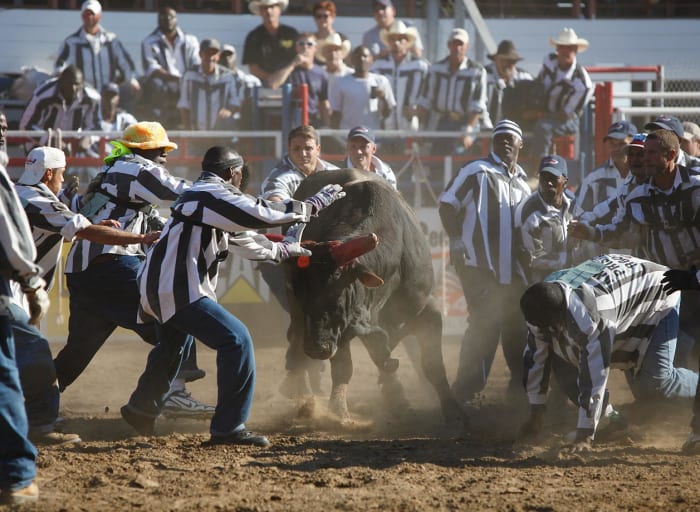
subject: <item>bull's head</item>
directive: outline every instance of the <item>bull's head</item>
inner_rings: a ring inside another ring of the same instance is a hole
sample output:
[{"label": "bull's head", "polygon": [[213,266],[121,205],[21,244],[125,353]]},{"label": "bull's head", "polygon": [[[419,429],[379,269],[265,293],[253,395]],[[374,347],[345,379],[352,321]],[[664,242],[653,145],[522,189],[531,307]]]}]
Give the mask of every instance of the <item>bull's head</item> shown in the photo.
[{"label": "bull's head", "polygon": [[[362,287],[375,288],[384,284],[384,280],[357,261],[359,257],[373,250],[379,243],[378,237],[373,233],[343,241],[316,242],[308,241],[301,242],[303,246],[312,252],[311,256],[298,258],[291,264],[297,267],[292,270],[291,286],[303,314],[304,350],[311,358],[322,359],[331,358],[337,350],[339,341],[346,332],[348,326],[359,313],[353,309],[357,306],[356,296],[358,292],[355,283],[359,282]],[[292,320],[299,322],[301,317]]]}]

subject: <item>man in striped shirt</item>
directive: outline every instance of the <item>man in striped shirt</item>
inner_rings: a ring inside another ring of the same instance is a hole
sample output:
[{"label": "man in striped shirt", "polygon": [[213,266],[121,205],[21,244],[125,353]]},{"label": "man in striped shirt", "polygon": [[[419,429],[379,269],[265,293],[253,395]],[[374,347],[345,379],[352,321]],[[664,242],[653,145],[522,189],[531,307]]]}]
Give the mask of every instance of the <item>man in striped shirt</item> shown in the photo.
[{"label": "man in striped shirt", "polygon": [[[67,258],[65,273],[70,296],[70,317],[67,343],[55,359],[59,387],[62,391],[75,381],[113,331],[119,326],[133,330],[147,342],[154,345],[160,341],[155,323],[141,324],[137,322],[139,295],[136,276],[145,256],[142,243],[117,244],[104,240],[97,242],[79,238],[73,242]],[[164,221],[151,204],[167,204],[191,186],[187,181],[173,177],[164,166],[167,161],[167,152],[178,147],[168,139],[162,125],[154,122],[141,122],[126,128],[122,139],[112,143],[115,147],[113,153],[104,160],[106,164],[100,176],[89,187],[88,199],[81,209],[82,214],[95,224],[105,222],[117,226],[127,233],[142,235],[154,230],[153,226],[162,227]],[[192,399],[185,390],[183,378],[174,384],[171,396],[172,408],[165,411],[174,415],[207,416],[213,409]]]},{"label": "man in striped shirt", "polygon": [[698,373],[684,368],[674,368],[673,361],[678,330],[678,311],[681,294],[664,292],[662,281],[666,267],[627,255],[610,254],[597,257],[578,266],[551,274],[545,281],[531,286],[521,297],[520,306],[529,328],[528,345],[524,358],[527,373],[525,382],[532,415],[521,428],[521,440],[537,435],[541,429],[551,371],[554,370],[557,380],[572,401],[579,406],[578,424],[572,450],[579,451],[590,448],[606,404],[604,399],[611,367],[625,370],[633,394],[638,401],[693,396],[698,383]]},{"label": "man in striped shirt", "polygon": [[83,72],[86,83],[98,91],[102,89],[103,85],[110,82],[122,83],[128,86],[132,95],[137,95],[140,91],[140,85],[137,79],[134,63],[124,46],[115,33],[107,31],[100,24],[102,17],[102,6],[98,0],[86,0],[81,7],[82,27],[64,40],[59,50],[55,65],[55,72],[59,73],[70,65],[74,65]]},{"label": "man in striped shirt", "polygon": [[463,339],[457,376],[453,388],[458,397],[468,401],[485,386],[500,338],[511,375],[509,390],[513,391],[520,387],[522,372],[522,353],[524,346],[524,326],[518,309],[517,300],[524,286],[521,276],[516,273],[516,248],[513,221],[516,209],[531,193],[526,174],[517,162],[522,143],[522,132],[517,124],[509,120],[502,120],[494,127],[492,152],[486,158],[473,161],[461,169],[440,196],[439,212],[443,226],[450,240],[450,259],[460,279],[469,310],[469,324]]},{"label": "man in striped shirt", "polygon": [[247,230],[307,222],[322,209],[344,195],[339,185],[329,185],[303,202],[288,199],[280,202],[270,202],[242,194],[232,183],[242,171],[243,159],[230,148],[215,146],[206,151],[202,163],[202,174],[189,191],[184,192],[172,206],[172,217],[165,227],[159,242],[149,253],[139,275],[139,285],[141,293],[140,319],[156,318],[164,334],[162,342],[151,351],[147,367],[128,403],[121,410],[123,418],[141,434],[152,434],[170,382],[176,372],[188,335],[193,335],[217,352],[218,402],[210,427],[212,444],[241,444],[266,446],[270,444],[266,437],[253,434],[244,427],[252,405],[255,376],[255,367],[252,340],[245,325],[216,301],[216,289],[219,263],[225,259],[231,249],[250,259],[283,261],[291,257],[311,254],[295,238],[273,243],[263,236]]}]

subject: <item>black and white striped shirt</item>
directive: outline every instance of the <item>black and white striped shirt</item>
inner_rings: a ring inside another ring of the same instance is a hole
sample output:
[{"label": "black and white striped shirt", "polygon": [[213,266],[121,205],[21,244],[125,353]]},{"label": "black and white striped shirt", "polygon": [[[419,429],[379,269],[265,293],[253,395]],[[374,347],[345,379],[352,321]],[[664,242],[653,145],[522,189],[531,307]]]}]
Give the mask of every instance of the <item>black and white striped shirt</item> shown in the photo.
[{"label": "black and white striped shirt", "polygon": [[202,71],[201,66],[196,69],[186,71],[182,79],[181,85],[180,96],[177,107],[181,109],[186,109],[190,111],[190,117],[193,128],[199,130],[211,130],[215,128],[219,111],[223,108],[231,110],[238,110],[240,103],[234,77],[230,72],[218,64],[213,74],[207,75]]},{"label": "black and white striped shirt", "polygon": [[596,234],[594,242],[610,243],[628,231],[637,227],[641,228],[643,249],[651,260],[673,268],[688,268],[692,262],[688,260],[688,255],[700,247],[700,175],[693,170],[677,165],[673,185],[667,192],[658,188],[650,180],[635,187],[626,198],[624,214],[616,216],[612,223],[604,226],[595,226]]},{"label": "black and white striped shirt", "polygon": [[[287,154],[268,175],[261,185],[261,197],[267,199],[276,196],[284,200],[292,198],[297,189],[301,183],[307,176],[295,166]],[[331,163],[318,158],[315,172],[327,170],[335,170],[339,168]]]},{"label": "black and white striped shirt", "polygon": [[35,263],[36,257],[36,249],[33,241],[30,227],[16,191],[4,167],[0,166],[0,277],[0,296],[4,302],[12,296],[9,280],[16,280],[28,285],[38,278],[41,268]]},{"label": "black and white striped shirt", "polygon": [[574,215],[578,218],[586,212],[589,212],[600,203],[614,197],[617,191],[622,184],[624,180],[611,158],[608,161],[585,176],[577,192],[574,208]]},{"label": "black and white striped shirt", "polygon": [[62,244],[64,240],[72,242],[78,232],[93,224],[84,216],[70,211],[66,205],[61,202],[45,184],[40,183],[36,185],[17,185],[17,191],[30,224],[37,253],[36,263],[42,268],[42,276],[46,283],[47,290],[52,287],[56,269],[61,255]]},{"label": "black and white striped shirt", "polygon": [[592,82],[587,72],[575,59],[571,67],[565,71],[558,69],[557,53],[551,53],[545,58],[537,79],[543,85],[545,93],[545,106],[548,112],[555,113],[564,112],[570,116],[580,116],[592,97],[594,91]]},{"label": "black and white striped shirt", "polygon": [[85,82],[100,92],[104,84],[112,82],[119,83],[123,81],[128,82],[136,78],[135,66],[133,61],[116,34],[108,31],[100,26],[98,31],[94,36],[86,33],[83,27],[66,38],[60,47],[55,65],[55,72],[58,74],[69,65],[74,65],[83,72]]},{"label": "black and white striped shirt", "polygon": [[[128,154],[116,160],[112,166],[103,167],[104,178],[99,189],[111,198],[89,219],[96,224],[108,219],[117,220],[124,231],[144,235],[148,230],[148,218],[155,213],[148,207],[153,204],[162,205],[175,199],[192,185],[185,180],[173,177],[165,168],[138,155]],[[97,244],[84,239],[74,242],[68,255],[65,273],[81,272],[87,268],[91,260],[101,254],[107,253],[137,256],[144,256],[144,251],[140,243],[123,246]]]},{"label": "black and white striped shirt", "polygon": [[499,283],[506,284],[512,283],[515,263],[514,224],[515,211],[518,205],[531,194],[526,175],[521,167],[517,165],[513,175],[508,174],[504,163],[492,152],[488,157],[471,162],[461,169],[440,196],[439,201],[451,205],[461,221],[462,231],[461,238],[467,250],[467,265],[492,271]]},{"label": "black and white striped shirt", "polygon": [[144,74],[148,78],[155,70],[162,69],[172,76],[182,77],[186,70],[199,66],[201,62],[199,55],[199,42],[196,36],[184,33],[180,28],[176,28],[176,35],[172,46],[159,28],[155,28],[141,43],[141,57]]},{"label": "black and white striped shirt", "polygon": [[528,324],[530,333],[525,354],[526,370],[526,389],[531,404],[545,404],[551,366],[549,358],[555,354],[578,368],[579,406],[578,429],[595,429],[600,418],[603,398],[611,368],[638,370],[643,360],[651,337],[658,323],[679,304],[680,293],[665,294],[662,284],[663,274],[667,267],[626,255],[612,254],[599,256],[576,267],[551,274],[546,280],[561,285],[567,303],[566,328],[557,332]]},{"label": "black and white striped shirt", "polygon": [[434,129],[441,115],[451,113],[461,114],[464,119],[471,113],[485,113],[487,109],[487,99],[486,94],[487,86],[486,71],[480,63],[465,58],[455,73],[451,72],[448,57],[431,65],[420,101],[420,105],[431,113],[430,127]]},{"label": "black and white striped shirt", "polygon": [[495,124],[503,118],[503,91],[507,88],[513,88],[517,82],[525,80],[532,80],[533,76],[529,72],[517,67],[513,68],[513,73],[508,82],[501,78],[498,72],[495,61],[485,66],[487,77],[487,102],[489,115],[491,123]]},{"label": "black and white striped shirt", "polygon": [[225,259],[230,248],[248,259],[263,260],[276,260],[278,248],[263,236],[246,230],[275,227],[299,221],[306,222],[310,219],[311,211],[306,203],[292,200],[276,203],[246,195],[214,174],[204,172],[191,188],[179,197],[172,207],[173,214],[163,230],[160,240],[149,250],[146,260],[139,274],[141,300],[139,316],[143,322],[152,317],[164,323],[181,309],[203,297],[216,300],[216,289],[219,263]]},{"label": "black and white striped shirt", "polygon": [[46,130],[50,128],[66,130],[99,130],[101,126],[101,113],[100,109],[101,97],[93,88],[86,85],[78,93],[72,103],[68,104],[61,94],[58,87],[58,78],[53,78],[43,83],[35,90],[22,115],[19,125],[19,130]]},{"label": "black and white striped shirt", "polygon": [[409,53],[398,65],[392,56],[375,61],[372,67],[372,71],[385,76],[390,81],[396,103],[396,107],[384,121],[385,129],[411,130],[410,120],[405,118],[403,114],[404,107],[413,107],[417,106],[424,87],[424,83],[427,78],[430,65],[427,60],[414,57]]}]

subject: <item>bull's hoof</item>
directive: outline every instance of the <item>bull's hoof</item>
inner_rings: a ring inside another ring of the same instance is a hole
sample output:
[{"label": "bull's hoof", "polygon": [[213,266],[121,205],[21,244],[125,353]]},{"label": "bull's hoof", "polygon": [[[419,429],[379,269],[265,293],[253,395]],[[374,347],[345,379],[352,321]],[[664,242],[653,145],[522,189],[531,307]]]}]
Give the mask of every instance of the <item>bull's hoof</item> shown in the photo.
[{"label": "bull's hoof", "polygon": [[395,373],[384,373],[380,373],[379,382],[383,399],[388,409],[395,415],[400,415],[405,414],[411,410],[410,404],[406,398],[403,386]]},{"label": "bull's hoof", "polygon": [[452,399],[442,403],[442,410],[445,423],[449,427],[460,429],[468,427],[469,421],[469,417],[466,410],[454,399]]}]

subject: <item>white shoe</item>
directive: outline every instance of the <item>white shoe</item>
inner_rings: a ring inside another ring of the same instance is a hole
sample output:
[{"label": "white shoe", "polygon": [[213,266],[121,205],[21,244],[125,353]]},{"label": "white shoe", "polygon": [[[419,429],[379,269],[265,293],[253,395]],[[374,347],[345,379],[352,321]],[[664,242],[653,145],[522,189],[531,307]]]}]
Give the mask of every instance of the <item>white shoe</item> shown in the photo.
[{"label": "white shoe", "polygon": [[191,393],[185,390],[179,390],[171,393],[166,399],[163,406],[162,413],[165,417],[172,418],[184,418],[207,419],[213,415],[215,411],[215,407],[203,403],[191,397]]}]

